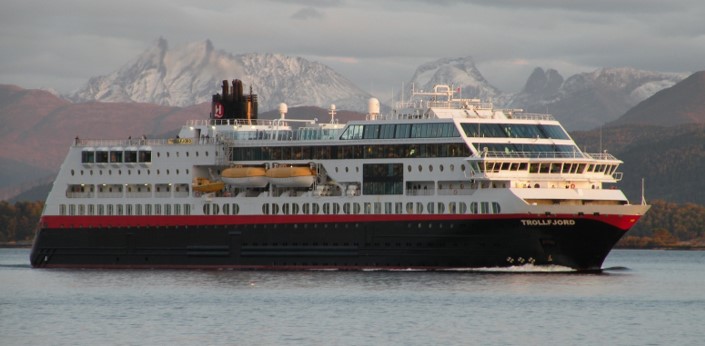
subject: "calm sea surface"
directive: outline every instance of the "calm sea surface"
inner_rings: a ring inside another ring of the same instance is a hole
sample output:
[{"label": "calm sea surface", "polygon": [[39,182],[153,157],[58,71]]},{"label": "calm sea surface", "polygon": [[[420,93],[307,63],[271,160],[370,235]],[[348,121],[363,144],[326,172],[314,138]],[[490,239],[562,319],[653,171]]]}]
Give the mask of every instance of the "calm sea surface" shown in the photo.
[{"label": "calm sea surface", "polygon": [[198,345],[523,345],[705,345],[705,252],[616,250],[608,257],[603,274],[578,274],[552,271],[548,272],[270,272],[147,270],[54,270],[29,268],[27,249],[0,249],[0,345],[107,345],[154,345],[173,344]]}]

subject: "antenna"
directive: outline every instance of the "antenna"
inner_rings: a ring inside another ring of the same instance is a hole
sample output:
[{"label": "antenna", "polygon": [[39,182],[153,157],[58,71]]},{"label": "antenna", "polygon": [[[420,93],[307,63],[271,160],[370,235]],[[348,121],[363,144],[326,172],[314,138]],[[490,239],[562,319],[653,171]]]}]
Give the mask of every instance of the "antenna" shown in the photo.
[{"label": "antenna", "polygon": [[641,185],[641,203],[642,205],[646,205],[647,204],[645,198],[645,180],[642,176]]},{"label": "antenna", "polygon": [[404,99],[404,82],[402,82],[401,85],[400,97],[401,105],[403,105]]},{"label": "antenna", "polygon": [[602,137],[603,133],[602,133],[604,125],[604,123],[600,126],[599,137],[599,151],[602,152],[603,148]]}]

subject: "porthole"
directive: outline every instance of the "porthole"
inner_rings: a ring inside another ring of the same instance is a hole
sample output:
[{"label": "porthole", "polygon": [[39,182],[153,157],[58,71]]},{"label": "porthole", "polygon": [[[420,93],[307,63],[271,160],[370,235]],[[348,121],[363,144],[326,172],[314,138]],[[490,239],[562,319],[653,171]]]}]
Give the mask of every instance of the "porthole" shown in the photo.
[{"label": "porthole", "polygon": [[349,171],[349,167],[346,166],[345,168],[345,172],[348,173]]},{"label": "porthole", "polygon": [[444,171],[444,167],[445,166],[441,165],[440,164],[439,169],[442,173]]},{"label": "porthole", "polygon": [[189,153],[187,150],[186,155],[186,157],[189,157]]},{"label": "porthole", "polygon": [[335,167],[335,172],[338,173],[339,169],[338,167]]},{"label": "porthole", "polygon": [[429,165],[428,169],[429,167],[429,172],[432,172],[433,171],[433,167],[434,166],[430,165]]},{"label": "porthole", "polygon": [[421,172],[422,172],[422,168],[423,170],[422,165],[418,165],[418,171]]},{"label": "porthole", "polygon": [[356,172],[359,173],[359,166],[354,167],[356,168]]},{"label": "porthole", "polygon": [[72,168],[71,173],[71,175],[74,176],[75,172]]},{"label": "porthole", "polygon": [[465,171],[465,165],[463,164],[461,164],[460,169],[461,171]]},{"label": "porthole", "polygon": [[176,173],[178,176],[179,172],[179,169],[176,169]]},{"label": "porthole", "polygon": [[450,171],[453,172],[454,170],[454,166],[452,163],[450,166]]},{"label": "porthole", "polygon": [[160,152],[157,152],[157,157],[160,157]]},{"label": "porthole", "polygon": [[199,156],[199,152],[197,151],[195,153],[197,158]]},{"label": "porthole", "polygon": [[411,172],[412,170],[411,164],[410,166],[409,164],[407,168],[408,172]]},{"label": "porthole", "polygon": [[167,176],[168,175],[169,175],[170,172],[168,168],[166,171]]},{"label": "porthole", "polygon": [[157,173],[158,176],[160,174],[160,170],[158,168],[156,173]]},{"label": "porthole", "polygon": [[168,151],[166,154],[167,158],[171,157],[170,156],[170,154]]},{"label": "porthole", "polygon": [[205,156],[209,156],[209,152],[207,150],[205,153]]},{"label": "porthole", "polygon": [[176,155],[178,157],[179,157],[179,153],[177,150]]}]

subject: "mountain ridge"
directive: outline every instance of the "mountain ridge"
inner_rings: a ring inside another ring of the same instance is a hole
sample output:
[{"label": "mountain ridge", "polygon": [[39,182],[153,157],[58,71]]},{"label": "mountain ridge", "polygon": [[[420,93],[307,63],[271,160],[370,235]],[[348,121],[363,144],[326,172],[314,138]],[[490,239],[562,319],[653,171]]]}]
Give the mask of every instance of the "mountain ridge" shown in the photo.
[{"label": "mountain ridge", "polygon": [[[254,53],[234,54],[216,49],[210,40],[193,42],[171,48],[166,38],[160,38],[139,55],[109,75],[92,77],[82,88],[65,97],[74,102],[100,101],[107,102],[140,102],[174,106],[185,106],[209,101],[223,79],[238,78],[244,82],[246,88],[252,87],[259,96],[260,108],[264,112],[276,109],[281,101],[291,106],[315,106],[327,109],[330,104],[336,104],[337,108],[363,112],[371,95],[326,65],[298,57],[292,57],[276,53]],[[471,56],[442,58],[420,64],[406,83],[406,89],[431,90],[435,84],[451,84],[463,98],[479,98],[485,101],[491,100],[501,107],[518,108],[537,113],[552,113],[568,130],[588,130],[616,120],[629,109],[650,96],[683,80],[688,75],[640,70],[628,67],[598,69],[564,78],[556,69],[537,67],[528,77],[524,87],[519,93],[505,93],[493,85],[482,75]],[[387,104],[392,104],[408,94],[407,90],[398,92]]]},{"label": "mountain ridge", "polygon": [[[515,94],[509,95],[504,104],[510,108],[521,108],[530,112],[551,113],[569,130],[590,130],[616,120],[631,108],[659,91],[670,87],[685,79],[688,75],[639,70],[632,68],[603,68],[590,72],[576,74],[559,83],[563,78],[557,71],[550,69],[535,68],[523,90]],[[550,86],[542,86],[541,81],[550,82]]]},{"label": "mountain ridge", "polygon": [[371,95],[356,86],[344,77],[325,65],[301,58],[272,53],[251,53],[236,55],[215,49],[211,41],[195,42],[170,49],[166,39],[161,38],[137,57],[110,74],[91,78],[84,86],[66,97],[74,102],[100,101],[107,102],[140,102],[182,107],[210,101],[212,96],[217,90],[221,80],[229,78],[237,78],[244,81],[246,86],[254,88],[259,98],[260,109],[264,111],[276,109],[279,103],[284,102],[292,106],[308,105],[326,108],[332,103],[349,110],[361,110]]},{"label": "mountain ridge", "polygon": [[616,126],[630,124],[669,126],[688,124],[705,124],[705,71],[699,71],[671,87],[662,89],[649,98],[644,100],[629,110],[621,117],[612,122],[607,126]]}]

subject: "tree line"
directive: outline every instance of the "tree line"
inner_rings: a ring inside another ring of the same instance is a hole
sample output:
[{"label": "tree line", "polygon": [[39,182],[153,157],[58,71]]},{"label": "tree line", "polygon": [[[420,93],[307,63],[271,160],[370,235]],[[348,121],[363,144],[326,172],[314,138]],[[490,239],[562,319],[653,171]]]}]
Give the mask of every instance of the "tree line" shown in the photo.
[{"label": "tree line", "polygon": [[651,208],[627,235],[621,239],[617,246],[625,248],[694,248],[705,249],[705,206],[692,203],[685,203],[681,204],[662,200],[655,200],[650,202]]},{"label": "tree line", "polygon": [[9,243],[28,243],[33,240],[38,222],[44,205],[44,201],[23,201],[12,203],[5,201],[0,201],[0,243],[8,244]]},{"label": "tree line", "polygon": [[[651,202],[652,207],[627,235],[616,246],[624,248],[705,248],[705,206],[691,203],[680,204],[661,200],[655,200]],[[44,201],[24,201],[13,203],[5,201],[0,201],[0,243],[6,244],[19,243],[29,243],[33,240],[38,222],[44,205]]]}]

